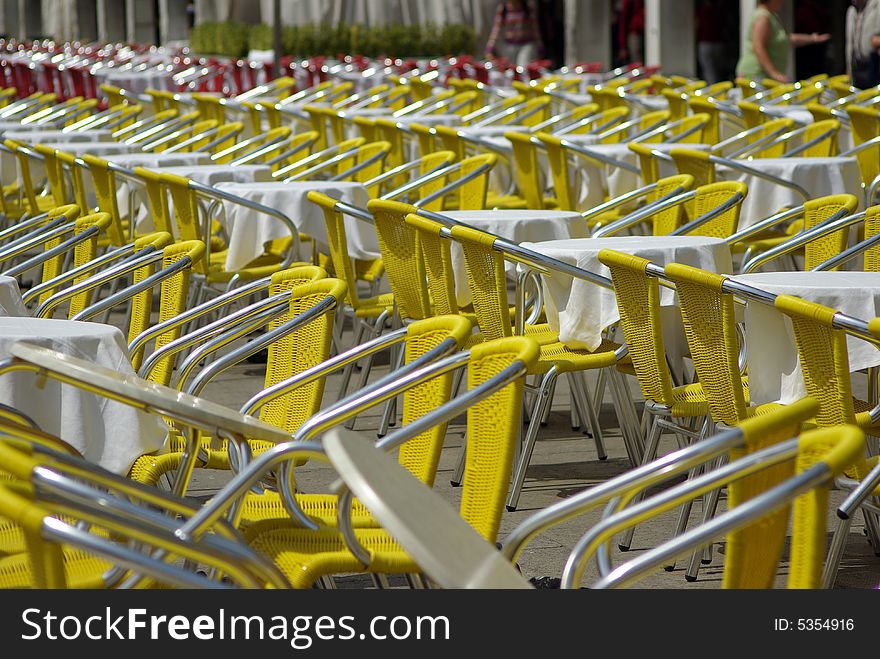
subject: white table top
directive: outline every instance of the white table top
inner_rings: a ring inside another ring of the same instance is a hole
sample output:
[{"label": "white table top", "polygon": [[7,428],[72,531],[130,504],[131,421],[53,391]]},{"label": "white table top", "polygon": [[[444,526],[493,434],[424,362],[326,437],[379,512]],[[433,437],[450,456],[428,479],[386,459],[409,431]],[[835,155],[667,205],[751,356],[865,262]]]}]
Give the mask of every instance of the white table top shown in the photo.
[{"label": "white table top", "polygon": [[33,144],[48,142],[112,142],[112,130],[103,130],[68,132],[51,129],[29,129],[23,126],[21,130],[11,130],[3,132],[3,138]]},{"label": "white table top", "polygon": [[[586,223],[579,214],[571,211],[537,210],[493,210],[485,211],[476,210],[472,211],[450,211],[443,214],[460,222],[518,243],[528,241],[582,237],[587,235]],[[465,306],[471,302],[471,297],[467,282],[467,274],[460,247],[453,241],[451,252],[454,276],[456,284],[456,296],[459,306]],[[513,274],[515,267],[511,264],[508,268],[508,274]]]},{"label": "white table top", "polygon": [[531,127],[522,125],[493,125],[484,126],[465,126],[460,129],[460,132],[478,137],[497,135],[501,135],[505,132],[528,132]]},{"label": "white table top", "polygon": [[24,305],[16,278],[0,275],[0,316],[11,317],[28,317],[31,315],[28,309]]},{"label": "white table top", "polygon": [[[166,429],[159,418],[70,386],[51,380],[38,388],[35,374],[27,372],[15,372],[0,377],[0,401],[21,411],[35,420],[44,431],[57,435],[82,453],[89,460],[117,473],[125,474],[136,457],[144,453],[160,449],[165,443]],[[117,328],[99,323],[45,319],[0,317],[0,356],[7,357],[12,344],[21,340],[77,357],[127,375],[133,374],[123,333]]]},{"label": "white table top", "polygon": [[[370,198],[366,189],[361,183],[338,181],[303,181],[286,183],[277,182],[221,183],[216,187],[231,193],[279,210],[295,223],[298,230],[311,236],[327,250],[326,226],[322,210],[307,199],[307,192],[315,190],[364,209]],[[264,244],[270,241],[290,236],[290,231],[281,220],[229,202],[224,202],[224,213],[221,221],[227,233],[229,246],[226,263],[227,271],[239,270],[263,253]],[[353,259],[373,259],[381,256],[374,226],[346,215],[345,222],[349,253]]]},{"label": "white table top", "polygon": [[[791,324],[785,316],[769,305],[748,301],[744,315],[750,379],[750,399],[757,404],[771,402],[790,403],[806,395]],[[792,295],[833,308],[863,320],[869,320],[880,315],[880,273],[842,271],[838,272],[773,272],[738,275],[734,279],[771,293]],[[847,337],[847,343],[851,372],[880,364],[880,350],[869,344],[854,337]]]},{"label": "white table top", "polygon": [[[859,166],[855,157],[792,157],[788,158],[765,158],[742,161],[747,166],[795,183],[805,189],[812,198],[835,194],[849,193],[855,195],[864,206]],[[758,177],[719,166],[716,171],[721,180],[741,180],[749,186],[749,192],[742,205],[739,229],[744,229],[776,213],[784,207],[803,205],[803,197],[795,191]]]},{"label": "white table top", "polygon": [[[728,273],[733,270],[729,248],[722,239],[698,236],[622,236],[593,239],[561,240],[527,243],[522,246],[609,278],[610,272],[597,258],[601,249],[612,249],[645,258],[659,265],[676,262],[715,272]],[[582,280],[574,280],[570,277],[561,274],[542,277],[547,318],[552,329],[559,331],[560,341],[573,348],[594,350],[600,345],[602,331],[620,318],[613,291]],[[661,293],[661,306],[674,306],[677,301],[673,290],[662,288]],[[684,355],[684,344],[676,339],[677,350]]]},{"label": "white table top", "polygon": [[120,165],[132,168],[140,166],[146,168],[191,165],[203,165],[210,164],[210,154],[196,152],[192,153],[176,152],[168,153],[162,152],[158,153],[124,153],[112,155],[109,160]]}]

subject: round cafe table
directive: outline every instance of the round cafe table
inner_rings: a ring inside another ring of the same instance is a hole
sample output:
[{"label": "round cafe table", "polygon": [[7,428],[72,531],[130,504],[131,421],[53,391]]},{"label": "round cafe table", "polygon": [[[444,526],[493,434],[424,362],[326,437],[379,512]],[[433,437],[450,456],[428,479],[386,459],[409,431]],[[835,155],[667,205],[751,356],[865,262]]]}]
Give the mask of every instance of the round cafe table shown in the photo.
[{"label": "round cafe table", "polygon": [[[160,419],[127,406],[53,380],[42,381],[32,372],[12,372],[0,376],[0,402],[19,410],[34,420],[42,430],[61,438],[78,450],[85,458],[119,474],[125,474],[138,455],[162,449],[168,431]],[[98,323],[34,318],[0,317],[0,358],[9,357],[11,345],[21,340],[79,358],[125,375],[134,375],[124,336],[118,328]]]},{"label": "round cafe table", "polygon": [[[610,278],[609,270],[598,260],[599,252],[604,249],[614,250],[645,258],[660,266],[673,262],[689,265],[713,272],[728,273],[733,270],[729,246],[722,239],[702,236],[622,236],[617,237],[556,240],[521,244],[526,248],[597,274]],[[542,275],[545,311],[551,329],[558,331],[560,341],[572,348],[594,350],[601,344],[603,329],[620,319],[614,291],[583,280],[576,280],[561,274]],[[672,307],[677,304],[674,290],[661,287],[661,306]]]},{"label": "round cafe table", "polygon": [[[787,404],[803,398],[806,393],[790,320],[772,306],[747,299],[744,316],[749,374],[750,399],[755,404],[774,402]],[[880,274],[871,272],[819,272],[773,272],[738,275],[733,279],[771,293],[791,295],[824,305],[860,319],[869,320],[880,315]],[[880,365],[880,350],[866,342],[848,335],[847,344],[851,372]]]},{"label": "round cafe table", "polygon": [[26,143],[36,144],[48,142],[111,142],[113,131],[98,129],[90,131],[82,131],[66,132],[62,130],[57,130],[36,125],[23,125],[19,129],[3,131],[3,138]]},{"label": "round cafe table", "polygon": [[[470,226],[517,243],[547,239],[564,239],[585,237],[587,233],[586,223],[580,214],[571,211],[539,210],[476,210],[444,212],[444,215]],[[453,241],[451,248],[451,254],[456,290],[456,298],[460,308],[471,303],[471,297],[467,282],[467,274],[460,246]],[[514,265],[508,265],[508,274],[514,274]]]},{"label": "round cafe table", "polygon": [[[219,183],[218,188],[280,211],[295,223],[299,231],[308,235],[327,250],[326,226],[322,209],[307,199],[307,192],[314,190],[355,206],[365,208],[369,198],[366,188],[361,183],[340,181],[303,181],[291,182]],[[226,232],[229,246],[226,262],[227,271],[239,270],[264,253],[264,244],[275,240],[290,237],[290,230],[282,221],[250,208],[224,201],[224,212],[219,219]],[[373,225],[345,215],[345,225],[350,257],[369,261],[380,256],[378,241]]]}]

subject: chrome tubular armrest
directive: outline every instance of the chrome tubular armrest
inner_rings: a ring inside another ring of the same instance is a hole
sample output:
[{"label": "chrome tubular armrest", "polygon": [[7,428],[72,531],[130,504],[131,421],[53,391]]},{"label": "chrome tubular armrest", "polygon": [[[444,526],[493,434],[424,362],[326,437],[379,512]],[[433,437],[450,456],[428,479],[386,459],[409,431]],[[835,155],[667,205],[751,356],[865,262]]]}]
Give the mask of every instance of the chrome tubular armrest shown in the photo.
[{"label": "chrome tubular armrest", "polygon": [[54,290],[66,283],[82,276],[86,276],[124,257],[137,257],[133,252],[134,244],[130,244],[109,250],[102,255],[92,260],[31,288],[22,295],[23,301],[26,305],[47,291]]},{"label": "chrome tubular armrest", "polygon": [[55,247],[37,254],[14,266],[2,272],[4,276],[16,277],[54,257],[64,254],[77,245],[90,239],[100,233],[100,229],[95,226],[91,226],[84,231],[65,240]]},{"label": "chrome tubular armrest", "polygon": [[523,101],[482,118],[478,121],[473,121],[471,125],[474,127],[478,127],[485,126],[499,122],[503,119],[514,115],[526,106],[526,102]]},{"label": "chrome tubular armrest", "polygon": [[111,309],[118,304],[130,299],[139,293],[149,289],[175,274],[191,267],[192,261],[189,256],[183,256],[175,262],[138,282],[115,293],[94,304],[90,305],[74,316],[71,320],[84,321],[89,319],[104,311]]},{"label": "chrome tubular armrest", "polygon": [[141,251],[137,258],[130,259],[109,268],[75,284],[51,296],[38,306],[34,312],[34,317],[47,317],[57,306],[82,292],[90,291],[114,279],[131,273],[141,267],[159,261],[163,258],[162,252],[151,247]]},{"label": "chrome tubular armrest", "polygon": [[600,204],[580,214],[587,220],[613,209],[626,204],[642,197],[654,191],[657,187],[656,182],[623,194]]},{"label": "chrome tubular armrest", "polygon": [[207,130],[192,136],[176,144],[169,147],[162,152],[164,153],[173,153],[178,152],[202,140],[214,137],[220,131],[219,126]]},{"label": "chrome tubular armrest", "polygon": [[[148,356],[144,361],[139,372],[140,377],[146,378],[159,361],[172,356],[185,349],[218,336],[224,336],[233,330],[237,330],[242,323],[249,323],[258,319],[262,324],[283,313],[288,304],[289,292],[284,292],[260,301],[246,306],[233,313],[218,319],[203,327],[181,336],[166,344]],[[196,313],[193,318],[202,314]]]},{"label": "chrome tubular armrest", "polygon": [[876,136],[840,154],[841,157],[853,156],[856,155],[862,151],[867,149],[877,147],[880,143],[880,136]]},{"label": "chrome tubular armrest", "polygon": [[299,160],[289,164],[272,173],[273,179],[283,179],[289,172],[311,163],[320,163],[324,158],[328,158],[339,152],[339,145],[331,145],[323,150],[313,153]]},{"label": "chrome tubular armrest", "polygon": [[272,166],[282,163],[298,153],[302,151],[310,149],[314,145],[318,138],[314,138],[300,143],[294,147],[286,150],[276,156],[264,161],[264,164]]},{"label": "chrome tubular armrest", "polygon": [[[336,309],[337,302],[331,296],[322,300],[304,312],[285,322],[254,340],[214,361],[199,373],[187,389],[187,393],[198,396],[213,378],[250,356],[269,346],[273,343],[291,332],[304,326],[322,316]],[[188,371],[181,374],[179,383],[183,384],[189,375]]]},{"label": "chrome tubular armrest", "polygon": [[607,225],[600,227],[593,233],[591,237],[598,238],[613,235],[640,223],[646,219],[662,211],[679,206],[693,199],[696,195],[695,191],[684,191],[679,187],[654,202],[636,210],[621,218]]},{"label": "chrome tubular armrest", "polygon": [[292,219],[277,209],[265,205],[214,187],[190,180],[189,187],[196,191],[198,195],[211,200],[227,201],[231,203],[243,206],[278,219],[285,224],[291,234],[291,246],[283,261],[279,265],[279,270],[289,267],[299,253],[299,233],[296,225]]},{"label": "chrome tubular armrest", "polygon": [[24,235],[18,237],[4,245],[0,253],[0,263],[26,253],[32,249],[43,245],[51,240],[72,232],[76,225],[72,222],[65,222],[63,215],[54,221],[33,229]]},{"label": "chrome tubular armrest", "polygon": [[268,288],[271,282],[271,277],[264,277],[237,287],[167,320],[149,328],[134,338],[129,344],[128,348],[129,354],[133,354],[151,340],[178,327],[184,327],[195,319],[214,312],[253,294],[260,293]]},{"label": "chrome tubular armrest", "polygon": [[386,333],[337,355],[321,363],[303,371],[259,392],[246,402],[240,409],[241,414],[253,415],[263,406],[269,402],[297,388],[324,377],[366,356],[372,355],[404,341],[407,333],[407,328],[402,328],[393,332]]},{"label": "chrome tubular armrest", "polygon": [[299,180],[307,180],[313,175],[332,168],[339,163],[357,155],[358,148],[354,147],[331,157],[298,173],[283,179],[283,182],[291,182]]},{"label": "chrome tubular armrest", "polygon": [[843,265],[864,252],[880,244],[880,234],[876,234],[848,248],[836,255],[818,265],[811,270],[815,271],[829,270]]},{"label": "chrome tubular armrest", "polygon": [[811,228],[800,232],[785,242],[757,255],[742,265],[741,274],[753,272],[766,263],[785,254],[790,253],[807,244],[824,236],[829,235],[864,221],[865,212],[858,213],[850,216],[845,209],[841,209],[825,220]]},{"label": "chrome tubular armrest", "polygon": [[358,220],[363,221],[369,224],[373,224],[374,222],[373,217],[367,209],[360,208],[338,200],[335,205],[335,209]]},{"label": "chrome tubular armrest", "polygon": [[[836,133],[838,129],[829,129],[818,136],[790,150],[786,151],[782,157],[794,157],[830,137]],[[804,127],[785,133],[772,142],[770,146],[793,139],[791,138],[799,137],[804,134],[809,127],[804,125]]]},{"label": "chrome tubular armrest", "polygon": [[786,132],[786,128],[783,126],[746,144],[726,155],[722,153],[723,148],[729,145],[745,139],[754,134],[760,133],[764,128],[764,126],[759,126],[745,131],[742,131],[728,140],[715,146],[712,150],[713,153],[732,159],[737,159],[746,157],[750,154],[763,148],[770,143],[775,141],[779,136]]},{"label": "chrome tubular armrest", "polygon": [[635,468],[566,499],[551,505],[526,519],[513,530],[504,541],[501,552],[510,562],[515,562],[523,549],[533,538],[547,530],[618,498],[630,499],[639,491],[643,491],[711,460],[743,445],[744,439],[741,429],[731,428],[709,438],[660,457],[649,463]]},{"label": "chrome tubular armrest", "polygon": [[614,534],[629,527],[636,521],[633,515],[641,513],[641,519],[659,514],[679,503],[684,503],[701,494],[739,479],[793,459],[798,454],[798,439],[789,439],[731,462],[641,501],[604,519],[592,527],[575,545],[566,562],[562,578],[563,588],[576,588],[580,582],[587,562]]},{"label": "chrome tubular armrest", "polygon": [[799,218],[804,214],[804,205],[783,210],[751,226],[741,230],[724,239],[730,245],[731,245],[759,234],[768,229],[779,224]]},{"label": "chrome tubular armrest", "polygon": [[188,125],[194,123],[196,119],[182,119],[178,118],[163,124],[161,124],[136,135],[122,142],[128,145],[137,145],[148,140],[152,139],[154,143],[170,134],[177,133]]},{"label": "chrome tubular armrest", "polygon": [[[491,170],[491,166],[487,164],[483,164],[470,172],[467,175],[458,177],[456,180],[450,182],[423,198],[416,201],[414,206],[422,206],[428,204],[437,199],[443,197],[459,188],[470,181],[475,179],[487,173]],[[387,196],[381,198],[394,198],[396,191],[394,191]],[[461,165],[457,164],[450,167],[460,168]]]},{"label": "chrome tubular armrest", "polygon": [[[380,184],[397,176],[417,168],[421,165],[421,160],[417,159],[402,164],[380,174],[364,183],[365,188]],[[437,171],[441,168],[438,167],[425,174],[427,175]]]},{"label": "chrome tubular armrest", "polygon": [[[42,228],[46,227],[48,217],[48,213],[41,213],[41,214],[20,220],[11,226],[0,231],[0,243],[11,236],[20,233],[24,231],[28,232],[33,229]],[[53,222],[53,226],[57,226],[59,219],[63,222],[63,218],[57,218]]]},{"label": "chrome tubular armrest", "polygon": [[878,485],[880,485],[880,464],[876,464],[871,470],[852,490],[837,510],[837,514],[840,519],[850,519],[864,502],[871,496]]},{"label": "chrome tubular armrest", "polygon": [[[640,171],[638,167],[627,162],[613,158],[585,147],[563,140],[562,145],[565,149],[589,160],[597,161],[604,165],[609,165],[613,167],[623,169],[632,173],[639,174]],[[654,153],[663,153],[658,151],[654,151]],[[665,156],[668,154],[661,154]]]},{"label": "chrome tubular armrest", "polygon": [[700,226],[722,215],[729,210],[742,203],[745,198],[743,194],[737,192],[722,204],[688,223],[672,231],[669,235],[687,235]]},{"label": "chrome tubular armrest", "polygon": [[710,155],[709,158],[711,162],[717,165],[723,165],[727,167],[768,181],[795,191],[805,200],[810,199],[810,194],[803,187],[774,175],[771,175],[744,164],[742,161],[728,159],[714,155]]},{"label": "chrome tubular armrest", "polygon": [[232,166],[247,164],[263,157],[278,149],[283,148],[285,144],[290,143],[290,138],[279,136],[266,142],[258,148],[250,152],[232,160],[229,164],[234,165]]},{"label": "chrome tubular armrest", "polygon": [[[357,173],[376,163],[381,161],[388,155],[387,152],[381,151],[356,164],[343,172],[331,176],[328,180],[333,181],[337,181],[350,180]],[[339,154],[338,158],[341,158],[343,154]]]},{"label": "chrome tubular armrest", "polygon": [[231,146],[214,154],[210,155],[212,160],[216,160],[233,154],[255,144],[260,144],[262,139],[262,135],[257,135],[238,142]]},{"label": "chrome tubular armrest", "polygon": [[[784,506],[800,495],[829,481],[832,475],[826,465],[818,464],[719,516],[619,566],[594,584],[591,588],[602,589],[620,587],[634,582],[647,571],[706,544],[751,522],[766,516]],[[571,574],[564,581],[565,586],[578,583],[583,566],[572,566]]]}]

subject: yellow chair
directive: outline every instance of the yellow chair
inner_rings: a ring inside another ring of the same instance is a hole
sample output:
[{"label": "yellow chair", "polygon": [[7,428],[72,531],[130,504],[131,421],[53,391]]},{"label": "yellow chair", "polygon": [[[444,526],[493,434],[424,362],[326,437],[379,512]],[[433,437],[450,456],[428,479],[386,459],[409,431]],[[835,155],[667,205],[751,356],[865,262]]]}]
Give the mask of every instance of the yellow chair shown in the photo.
[{"label": "yellow chair", "polygon": [[506,132],[503,136],[512,143],[513,154],[514,176],[519,192],[526,202],[528,208],[537,210],[541,210],[556,207],[556,199],[543,195],[543,177],[538,157],[537,148],[530,133]]},{"label": "yellow chair", "polygon": [[[498,392],[468,409],[468,444],[466,474],[462,493],[461,514],[487,541],[494,542],[498,532],[519,424],[524,379],[518,378]],[[248,544],[273,560],[289,578],[295,587],[310,587],[320,576],[345,572],[412,573],[420,570],[404,550],[382,529],[355,529],[358,542],[370,553],[371,565],[365,566],[349,552],[335,527],[312,531],[274,522],[258,522],[248,527],[246,533]],[[501,372],[506,367],[518,363],[526,367],[533,366],[539,349],[530,338],[514,337],[476,346],[471,350],[468,362],[468,384],[471,389]]]},{"label": "yellow chair", "polygon": [[703,114],[708,116],[708,122],[703,129],[703,139],[705,143],[712,145],[716,144],[720,141],[721,127],[721,112],[716,104],[704,97],[700,96],[693,96],[688,99],[687,104],[693,114]]}]

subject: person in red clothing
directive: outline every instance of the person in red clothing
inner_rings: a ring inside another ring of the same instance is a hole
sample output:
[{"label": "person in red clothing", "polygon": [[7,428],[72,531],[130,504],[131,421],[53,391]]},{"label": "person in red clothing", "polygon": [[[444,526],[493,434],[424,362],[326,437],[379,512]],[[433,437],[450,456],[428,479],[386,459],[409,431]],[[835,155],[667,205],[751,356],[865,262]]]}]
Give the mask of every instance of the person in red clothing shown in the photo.
[{"label": "person in red clothing", "polygon": [[620,60],[628,63],[644,61],[644,40],[645,12],[643,0],[623,0],[618,21],[618,47]]},{"label": "person in red clothing", "polygon": [[529,0],[501,0],[498,5],[492,30],[486,46],[486,56],[504,57],[514,65],[524,67],[540,56],[542,48],[537,10]]}]

